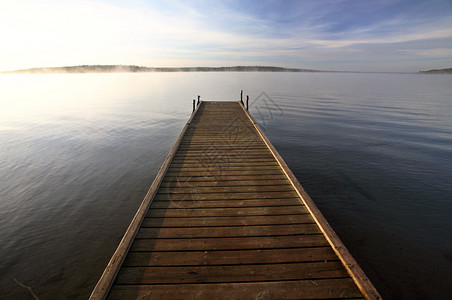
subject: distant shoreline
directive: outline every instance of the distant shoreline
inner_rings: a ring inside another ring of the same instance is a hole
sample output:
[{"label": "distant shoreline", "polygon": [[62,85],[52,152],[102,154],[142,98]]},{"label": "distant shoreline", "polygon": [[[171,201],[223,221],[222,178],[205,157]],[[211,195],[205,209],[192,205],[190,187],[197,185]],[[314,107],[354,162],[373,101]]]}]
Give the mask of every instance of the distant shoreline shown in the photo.
[{"label": "distant shoreline", "polygon": [[49,73],[53,74],[66,73],[112,73],[129,72],[133,73],[146,72],[324,72],[324,71],[304,69],[294,68],[288,68],[269,66],[244,66],[222,67],[183,67],[179,68],[175,67],[146,67],[130,65],[82,65],[80,66],[48,67],[40,68],[20,69],[22,70],[7,71],[1,72],[4,74],[40,74]]},{"label": "distant shoreline", "polygon": [[425,74],[452,74],[452,68],[448,68],[444,69],[436,69],[425,71],[420,71],[420,73]]},{"label": "distant shoreline", "polygon": [[272,66],[242,66],[220,67],[149,67],[130,65],[80,65],[78,66],[48,67],[36,68],[32,68],[0,72],[2,74],[69,74],[92,73],[134,73],[157,72],[299,72],[322,73],[377,73],[400,74],[452,74],[452,68],[440,69],[435,69],[426,71],[412,72],[376,72],[354,71],[335,71],[319,70],[295,68],[288,68]]}]

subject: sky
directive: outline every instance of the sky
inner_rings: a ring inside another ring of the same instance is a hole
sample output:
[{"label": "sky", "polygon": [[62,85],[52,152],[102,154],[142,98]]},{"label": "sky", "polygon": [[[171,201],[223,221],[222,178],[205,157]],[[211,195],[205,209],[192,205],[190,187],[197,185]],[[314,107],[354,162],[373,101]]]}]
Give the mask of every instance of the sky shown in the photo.
[{"label": "sky", "polygon": [[440,68],[452,68],[452,0],[317,0],[281,1],[253,0],[191,1],[99,0],[95,1],[79,0],[75,1],[49,0],[0,0],[0,71],[39,67],[48,67],[99,64],[115,64],[162,67],[262,65],[324,70],[411,72]]}]

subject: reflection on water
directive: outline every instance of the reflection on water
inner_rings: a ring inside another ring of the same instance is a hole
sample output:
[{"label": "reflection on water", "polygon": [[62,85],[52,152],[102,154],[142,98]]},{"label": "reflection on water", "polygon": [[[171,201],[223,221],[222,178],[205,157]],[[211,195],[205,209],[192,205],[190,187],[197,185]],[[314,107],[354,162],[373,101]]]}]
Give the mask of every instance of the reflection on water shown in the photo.
[{"label": "reflection on water", "polygon": [[[352,253],[386,299],[442,298],[452,292],[447,279],[452,270],[452,242],[450,238],[452,227],[452,152],[452,93],[449,76],[369,74],[227,73],[146,73],[140,74],[0,75],[0,225],[0,289],[6,299],[31,297],[27,290],[15,283],[14,279],[30,287],[42,299],[86,299],[115,249],[165,157],[191,112],[191,101],[199,94],[205,100],[238,99],[240,88],[250,95],[251,113],[264,118],[266,133]],[[264,90],[270,100],[253,102]],[[269,106],[276,105],[273,115],[262,115]]]}]

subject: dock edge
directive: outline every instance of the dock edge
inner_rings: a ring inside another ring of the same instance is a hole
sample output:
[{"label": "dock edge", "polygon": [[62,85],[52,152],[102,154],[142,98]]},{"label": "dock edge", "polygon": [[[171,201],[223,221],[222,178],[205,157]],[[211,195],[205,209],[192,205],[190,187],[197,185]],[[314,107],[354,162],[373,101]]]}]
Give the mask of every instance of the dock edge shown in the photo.
[{"label": "dock edge", "polygon": [[106,298],[129,250],[142,223],[152,203],[156,192],[159,188],[168,168],[171,163],[185,133],[192,120],[202,105],[202,100],[196,107],[196,108],[182,130],[159,170],[154,180],[125,233],[117,248],[106,267],[102,275],[93,290],[89,298],[91,300],[102,300]]},{"label": "dock edge", "polygon": [[238,102],[258,132],[284,172],[290,182],[295,189],[303,203],[306,207],[314,219],[316,223],[320,228],[325,237],[343,264],[347,271],[366,299],[377,300],[382,298],[377,290],[348,250],[339,238],[315,204],[288,166],[257,123],[250,114],[241,101]]}]

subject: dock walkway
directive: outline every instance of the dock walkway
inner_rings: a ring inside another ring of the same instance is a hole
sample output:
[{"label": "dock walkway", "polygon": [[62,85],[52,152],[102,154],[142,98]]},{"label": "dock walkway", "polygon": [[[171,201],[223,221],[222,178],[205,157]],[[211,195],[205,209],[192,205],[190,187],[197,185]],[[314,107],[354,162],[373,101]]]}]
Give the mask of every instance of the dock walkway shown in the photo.
[{"label": "dock walkway", "polygon": [[282,159],[240,102],[201,102],[185,127],[167,158],[121,242],[92,294],[90,299],[322,299],[333,298],[356,299],[380,299],[378,293],[340,241]]}]

